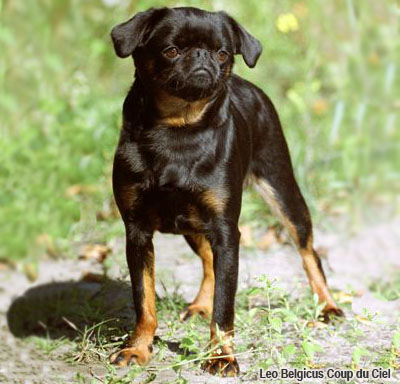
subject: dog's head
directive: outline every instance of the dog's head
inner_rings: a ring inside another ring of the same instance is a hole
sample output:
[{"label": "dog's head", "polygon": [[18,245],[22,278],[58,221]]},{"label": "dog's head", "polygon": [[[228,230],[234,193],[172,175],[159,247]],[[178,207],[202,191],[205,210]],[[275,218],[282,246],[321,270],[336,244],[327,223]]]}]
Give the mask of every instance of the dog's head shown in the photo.
[{"label": "dog's head", "polygon": [[163,8],[149,10],[137,14],[129,20],[113,28],[111,34],[117,56],[124,58],[133,55],[138,77],[150,88],[163,90],[174,96],[192,101],[211,96],[223,83],[230,74],[233,63],[233,56],[240,53],[248,67],[254,67],[261,53],[261,44],[231,17],[224,12],[209,12],[194,8]]}]

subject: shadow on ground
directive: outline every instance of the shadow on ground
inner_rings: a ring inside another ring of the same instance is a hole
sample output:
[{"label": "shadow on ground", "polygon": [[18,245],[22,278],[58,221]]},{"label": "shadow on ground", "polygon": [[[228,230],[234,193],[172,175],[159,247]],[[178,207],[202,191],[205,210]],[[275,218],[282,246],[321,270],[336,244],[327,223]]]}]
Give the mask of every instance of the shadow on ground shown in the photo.
[{"label": "shadow on ground", "polygon": [[115,336],[125,334],[131,330],[135,319],[130,286],[126,282],[107,279],[100,283],[82,281],[54,282],[29,288],[25,293],[14,300],[9,308],[7,315],[8,326],[12,334],[17,337],[38,336],[45,336],[53,339],[64,337],[71,339],[75,339],[87,328],[105,321],[108,326],[103,328]]},{"label": "shadow on ground", "polygon": [[[40,285],[29,289],[13,301],[7,313],[7,320],[9,329],[14,336],[21,338],[31,336],[48,337],[52,339],[67,338],[71,340],[78,340],[83,338],[84,330],[104,322],[106,325],[99,330],[104,337],[117,339],[125,336],[132,331],[135,320],[130,283],[118,280],[105,279],[101,283],[81,281],[56,282]],[[164,340],[171,352],[186,354],[180,347],[180,343]],[[164,306],[171,310],[171,297],[158,298],[158,305]],[[172,297],[178,302],[182,302],[182,297]],[[155,343],[160,342],[162,338],[155,336]]]}]

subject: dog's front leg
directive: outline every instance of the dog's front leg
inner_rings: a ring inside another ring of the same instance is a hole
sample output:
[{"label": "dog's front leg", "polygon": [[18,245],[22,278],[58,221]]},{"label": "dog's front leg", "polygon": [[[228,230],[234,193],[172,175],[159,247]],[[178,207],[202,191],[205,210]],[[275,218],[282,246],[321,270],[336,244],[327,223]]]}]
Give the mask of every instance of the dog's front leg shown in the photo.
[{"label": "dog's front leg", "polygon": [[131,279],[133,296],[136,315],[136,325],[128,344],[125,348],[113,354],[110,358],[111,362],[120,366],[126,366],[132,361],[143,366],[150,360],[152,352],[152,346],[154,335],[157,325],[155,302],[154,256],[154,250],[152,240],[152,233],[144,231],[137,226],[131,223],[126,223],[126,255]]},{"label": "dog's front leg", "polygon": [[214,256],[214,261],[215,287],[212,320],[210,325],[211,343],[212,348],[218,347],[214,350],[210,359],[205,362],[202,368],[213,374],[219,374],[223,376],[236,376],[239,372],[239,367],[234,354],[233,342],[234,332],[234,303],[237,286],[238,272],[238,258],[240,234],[236,223],[231,223],[220,221],[215,225],[214,231],[209,235],[210,242]]}]

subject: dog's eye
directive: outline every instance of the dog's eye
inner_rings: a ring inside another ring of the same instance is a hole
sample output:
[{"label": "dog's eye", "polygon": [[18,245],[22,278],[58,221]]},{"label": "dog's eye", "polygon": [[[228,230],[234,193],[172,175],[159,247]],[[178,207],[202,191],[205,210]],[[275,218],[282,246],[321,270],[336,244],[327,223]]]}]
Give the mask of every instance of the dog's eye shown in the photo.
[{"label": "dog's eye", "polygon": [[228,54],[227,52],[223,50],[219,50],[217,53],[217,58],[220,63],[224,63],[228,58]]},{"label": "dog's eye", "polygon": [[178,54],[179,53],[177,48],[175,47],[168,47],[170,48],[166,48],[163,52],[164,55],[169,58],[175,58]]}]

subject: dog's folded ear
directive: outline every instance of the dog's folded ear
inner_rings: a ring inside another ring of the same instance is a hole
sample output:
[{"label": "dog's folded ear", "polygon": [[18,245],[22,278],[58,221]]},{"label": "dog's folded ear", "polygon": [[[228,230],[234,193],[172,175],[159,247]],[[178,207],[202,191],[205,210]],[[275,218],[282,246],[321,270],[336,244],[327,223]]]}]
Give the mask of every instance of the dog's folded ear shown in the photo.
[{"label": "dog's folded ear", "polygon": [[148,40],[151,34],[152,28],[155,24],[166,12],[166,8],[156,9],[152,8],[144,12],[140,12],[127,21],[120,24],[114,27],[111,32],[111,36],[116,54],[121,58],[125,58],[133,54],[135,49],[145,44]]},{"label": "dog's folded ear", "polygon": [[256,64],[259,57],[262,51],[261,43],[246,30],[235,20],[225,12],[221,11],[221,13],[228,19],[228,23],[231,29],[233,37],[234,42],[235,54],[241,54],[244,60],[248,67],[253,68]]}]

